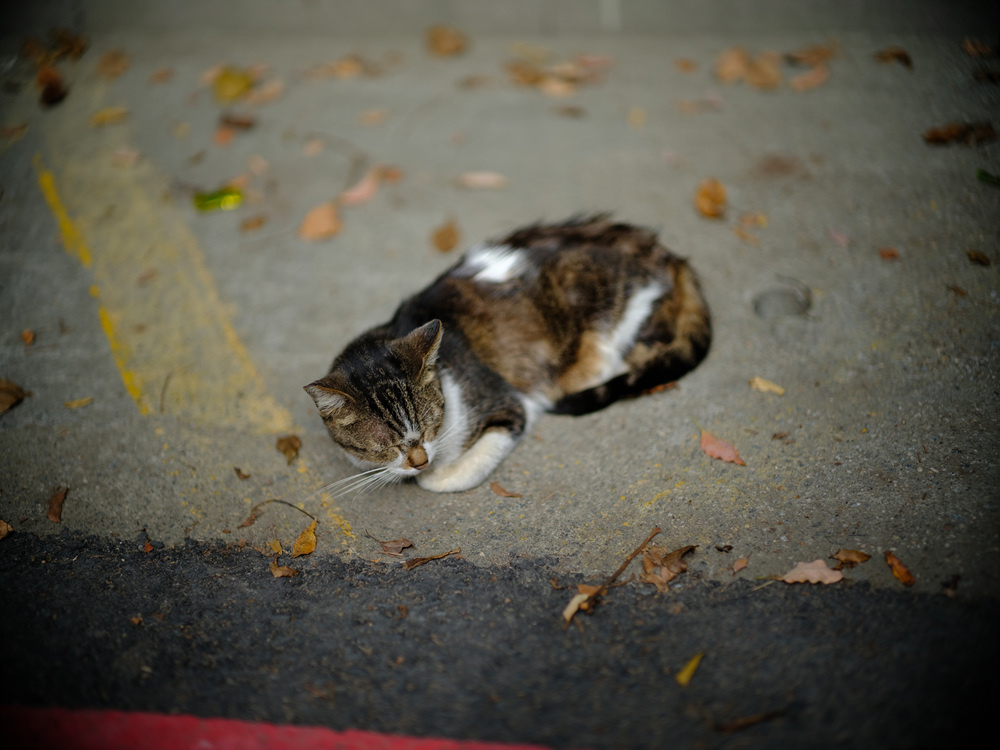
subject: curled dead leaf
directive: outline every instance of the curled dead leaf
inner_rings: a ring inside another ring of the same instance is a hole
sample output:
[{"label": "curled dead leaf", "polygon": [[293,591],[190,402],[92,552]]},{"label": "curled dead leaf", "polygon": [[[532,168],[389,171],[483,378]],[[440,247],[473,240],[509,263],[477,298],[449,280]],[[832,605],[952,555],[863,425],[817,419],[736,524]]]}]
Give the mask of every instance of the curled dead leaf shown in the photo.
[{"label": "curled dead leaf", "polygon": [[65,487],[60,487],[55,489],[49,500],[49,507],[47,513],[47,518],[54,523],[60,523],[63,506],[65,500],[69,489]]},{"label": "curled dead leaf", "polygon": [[751,59],[747,51],[742,47],[737,46],[728,48],[718,55],[715,62],[715,72],[718,79],[724,83],[733,83],[745,78]]},{"label": "curled dead leaf", "polygon": [[859,550],[845,549],[841,549],[830,558],[838,560],[838,564],[833,568],[836,570],[850,569],[860,563],[863,563],[870,559],[871,555]]},{"label": "curled dead leaf", "polygon": [[14,382],[0,378],[0,414],[3,414],[21,402],[29,394]]},{"label": "curled dead leaf", "polygon": [[900,256],[898,249],[888,247],[877,249],[882,260],[887,261],[891,261],[898,260]]},{"label": "curled dead leaf", "polygon": [[13,531],[13,527],[8,523],[6,521],[0,520],[0,541]]},{"label": "curled dead leaf", "polygon": [[746,556],[735,561],[731,568],[732,572],[732,576],[743,570],[748,566],[749,556]]},{"label": "curled dead leaf", "polygon": [[694,201],[695,206],[701,215],[710,218],[720,218],[724,213],[727,201],[727,193],[723,184],[714,178],[706,178],[699,184],[695,194]]},{"label": "curled dead leaf", "polygon": [[521,494],[509,491],[502,487],[498,482],[494,481],[490,484],[490,488],[493,493],[501,497],[510,498],[522,498]]},{"label": "curled dead leaf", "polygon": [[296,540],[293,546],[292,557],[296,557],[310,554],[315,550],[317,541],[315,531],[317,521],[315,518],[310,525],[302,532]]},{"label": "curled dead leaf", "polygon": [[736,448],[730,444],[718,438],[713,434],[702,429],[700,447],[703,452],[710,457],[742,466],[746,465],[743,459],[740,457]]},{"label": "curled dead leaf", "polygon": [[642,581],[656,586],[657,590],[662,593],[667,590],[667,584],[687,569],[687,564],[682,558],[687,554],[696,549],[697,545],[690,545],[671,551],[666,546],[650,545],[643,550],[643,571],[638,578]]},{"label": "curled dead leaf", "polygon": [[297,456],[302,444],[301,440],[297,435],[291,434],[279,438],[276,442],[276,447],[286,458],[289,465]]},{"label": "curled dead leaf", "polygon": [[461,552],[461,548],[457,548],[447,552],[424,557],[413,558],[404,562],[403,565],[404,569],[409,570],[432,561],[444,558],[449,556],[458,554]]},{"label": "curled dead leaf", "polygon": [[302,240],[315,241],[322,240],[336,235],[342,230],[342,223],[337,206],[333,200],[316,206],[307,213],[298,230],[298,235]]},{"label": "curled dead leaf", "polygon": [[891,46],[874,53],[875,60],[882,63],[898,62],[908,69],[913,69],[913,64],[912,59],[904,48],[897,46]]},{"label": "curled dead leaf", "polygon": [[895,577],[904,585],[909,587],[914,585],[916,581],[914,576],[895,554],[888,550],[884,553],[886,561]]},{"label": "curled dead leaf", "polygon": [[750,387],[761,392],[767,392],[776,394],[780,396],[785,394],[785,389],[779,385],[771,381],[758,376],[755,376],[749,380]]},{"label": "curled dead leaf", "polygon": [[812,562],[799,562],[787,573],[778,580],[788,583],[816,583],[829,584],[838,582],[843,579],[843,574],[838,570],[831,569],[824,560],[818,559]]},{"label": "curled dead leaf", "polygon": [[293,577],[300,574],[300,571],[291,567],[278,564],[276,559],[271,561],[269,568],[273,576],[277,578]]}]

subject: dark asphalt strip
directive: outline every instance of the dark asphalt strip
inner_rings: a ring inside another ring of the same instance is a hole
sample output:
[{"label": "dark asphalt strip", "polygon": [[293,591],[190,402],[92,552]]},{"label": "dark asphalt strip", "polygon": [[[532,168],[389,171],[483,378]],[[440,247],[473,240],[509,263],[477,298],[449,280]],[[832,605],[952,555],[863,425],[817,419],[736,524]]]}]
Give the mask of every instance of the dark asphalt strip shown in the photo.
[{"label": "dark asphalt strip", "polygon": [[[557,747],[781,746],[917,747],[956,739],[992,719],[978,708],[997,697],[994,676],[1000,666],[999,604],[877,590],[848,582],[825,587],[737,581],[726,587],[685,572],[669,594],[633,584],[612,590],[593,615],[578,615],[579,624],[563,630],[560,614],[573,592],[552,587],[581,581],[561,574],[554,560],[513,560],[506,566],[480,569],[461,559],[442,559],[415,569],[316,556],[281,561],[303,570],[296,578],[274,579],[267,559],[255,550],[199,544],[143,552],[144,540],[111,540],[65,534],[43,538],[16,533],[0,542],[0,588],[3,598],[0,703],[183,713],[417,735],[545,744]],[[681,687],[674,677],[697,652],[706,654],[688,687]]]}]

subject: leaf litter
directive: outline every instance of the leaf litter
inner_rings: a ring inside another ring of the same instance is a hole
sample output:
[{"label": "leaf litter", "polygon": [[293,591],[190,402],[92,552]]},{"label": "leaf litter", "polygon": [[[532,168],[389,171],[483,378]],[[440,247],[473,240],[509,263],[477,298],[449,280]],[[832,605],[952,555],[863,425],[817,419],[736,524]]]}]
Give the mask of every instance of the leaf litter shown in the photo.
[{"label": "leaf litter", "polygon": [[703,452],[710,457],[714,458],[727,462],[742,466],[746,465],[744,461],[740,456],[736,448],[726,441],[722,440],[706,430],[702,429],[700,447]]},{"label": "leaf litter", "polygon": [[814,583],[831,584],[843,580],[843,573],[839,570],[830,568],[824,560],[818,559],[811,562],[798,562],[788,573],[777,579],[786,583]]},{"label": "leaf litter", "polygon": [[913,586],[916,581],[915,577],[911,572],[893,552],[887,550],[884,554],[885,559],[891,570],[895,578],[908,587]]},{"label": "leaf litter", "polygon": [[54,523],[60,523],[64,504],[69,490],[67,487],[58,487],[53,490],[53,494],[49,497],[49,504],[47,514],[47,518]]}]

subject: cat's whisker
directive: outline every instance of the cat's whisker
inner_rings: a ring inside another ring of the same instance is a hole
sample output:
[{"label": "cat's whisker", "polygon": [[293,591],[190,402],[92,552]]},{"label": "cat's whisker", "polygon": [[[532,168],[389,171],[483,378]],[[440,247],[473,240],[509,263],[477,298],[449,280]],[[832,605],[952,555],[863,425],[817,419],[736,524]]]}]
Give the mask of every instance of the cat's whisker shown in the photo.
[{"label": "cat's whisker", "polygon": [[347,494],[353,491],[360,490],[379,479],[385,474],[389,472],[388,467],[376,467],[376,468],[355,474],[328,484],[315,491],[310,497],[314,497],[322,493],[329,493],[333,495],[340,494]]}]

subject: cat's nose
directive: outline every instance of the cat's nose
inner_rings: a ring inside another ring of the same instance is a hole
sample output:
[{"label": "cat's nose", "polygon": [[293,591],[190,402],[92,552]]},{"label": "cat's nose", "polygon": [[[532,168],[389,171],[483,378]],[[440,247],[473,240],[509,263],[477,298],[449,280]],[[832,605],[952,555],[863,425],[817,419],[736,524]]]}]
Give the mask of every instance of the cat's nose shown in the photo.
[{"label": "cat's nose", "polygon": [[421,470],[427,466],[428,462],[428,457],[425,450],[422,445],[412,446],[408,451],[407,456],[408,462],[413,469]]}]

